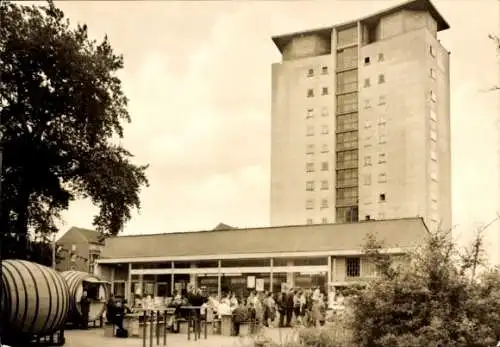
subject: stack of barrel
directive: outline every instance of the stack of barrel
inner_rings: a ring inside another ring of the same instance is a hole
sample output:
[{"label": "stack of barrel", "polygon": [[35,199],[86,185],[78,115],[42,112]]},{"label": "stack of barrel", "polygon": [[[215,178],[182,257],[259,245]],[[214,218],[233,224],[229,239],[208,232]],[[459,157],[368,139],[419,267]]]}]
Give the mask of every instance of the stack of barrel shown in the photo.
[{"label": "stack of barrel", "polygon": [[2,330],[2,342],[11,345],[26,345],[35,338],[54,334],[64,328],[70,311],[70,291],[64,278],[55,270],[39,264],[22,260],[2,260],[2,295],[0,299]]}]

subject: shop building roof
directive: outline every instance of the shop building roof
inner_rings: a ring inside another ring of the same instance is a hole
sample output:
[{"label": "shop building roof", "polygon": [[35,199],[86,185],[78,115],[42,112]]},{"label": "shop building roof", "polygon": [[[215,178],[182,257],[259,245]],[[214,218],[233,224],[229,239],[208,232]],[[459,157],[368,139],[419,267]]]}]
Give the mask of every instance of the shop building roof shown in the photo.
[{"label": "shop building roof", "polygon": [[202,256],[234,255],[241,254],[275,253],[337,251],[362,250],[368,234],[373,234],[377,240],[384,242],[384,248],[412,248],[422,243],[428,234],[428,230],[422,218],[405,218],[401,219],[374,221],[367,221],[345,224],[326,224],[255,228],[241,228],[226,230],[214,230],[191,232],[120,236],[107,238],[101,254],[101,259],[115,259],[171,257]]}]

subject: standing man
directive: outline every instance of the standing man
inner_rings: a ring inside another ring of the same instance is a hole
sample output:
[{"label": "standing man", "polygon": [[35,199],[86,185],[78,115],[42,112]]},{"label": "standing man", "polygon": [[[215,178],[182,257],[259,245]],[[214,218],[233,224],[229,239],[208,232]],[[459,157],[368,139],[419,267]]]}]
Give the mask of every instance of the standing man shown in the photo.
[{"label": "standing man", "polygon": [[293,317],[294,299],[294,292],[293,288],[290,288],[286,295],[285,309],[286,319],[286,327],[291,327],[292,317]]},{"label": "standing man", "polygon": [[82,317],[82,324],[81,328],[84,329],[88,329],[89,312],[90,308],[90,300],[87,295],[87,291],[85,289],[82,294],[82,296],[80,300],[80,306]]},{"label": "standing man", "polygon": [[278,294],[277,303],[278,310],[279,314],[279,327],[281,328],[285,326],[286,305],[286,293],[287,292],[283,291],[282,292]]},{"label": "standing man", "polygon": [[108,323],[111,323],[113,320],[115,316],[115,311],[114,313],[115,305],[114,294],[111,294],[109,299],[106,305],[106,319]]}]

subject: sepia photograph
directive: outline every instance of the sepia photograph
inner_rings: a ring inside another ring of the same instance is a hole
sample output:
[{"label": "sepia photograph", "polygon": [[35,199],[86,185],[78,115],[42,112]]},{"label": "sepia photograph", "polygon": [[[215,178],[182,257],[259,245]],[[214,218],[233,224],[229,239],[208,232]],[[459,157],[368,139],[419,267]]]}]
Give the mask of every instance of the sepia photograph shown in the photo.
[{"label": "sepia photograph", "polygon": [[286,0],[24,1],[0,0],[0,347],[154,347],[500,347],[500,0]]}]

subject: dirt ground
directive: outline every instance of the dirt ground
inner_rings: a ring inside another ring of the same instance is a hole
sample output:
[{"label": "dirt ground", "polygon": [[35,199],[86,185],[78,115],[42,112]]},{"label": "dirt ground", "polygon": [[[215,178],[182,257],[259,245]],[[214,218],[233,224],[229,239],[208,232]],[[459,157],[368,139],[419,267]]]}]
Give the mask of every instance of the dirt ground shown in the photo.
[{"label": "dirt ground", "polygon": [[[126,347],[130,346],[139,347],[143,347],[143,340],[139,338],[131,337],[125,339],[121,339],[113,337],[104,337],[104,329],[90,329],[85,331],[77,330],[70,330],[65,332],[66,342],[65,347]],[[229,337],[217,335],[208,335],[206,340],[202,338],[196,342],[192,336],[189,342],[186,334],[168,334],[166,347],[187,347],[191,346],[196,347],[253,347],[251,340],[247,337]],[[265,335],[278,342],[278,341],[292,338],[294,333],[291,329],[281,329],[274,328],[265,330]],[[153,347],[159,346],[163,347],[163,341],[160,337],[160,344],[156,346],[156,339],[153,340]],[[146,347],[150,347],[150,342],[148,339]]]}]

